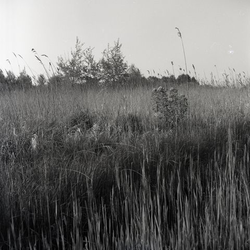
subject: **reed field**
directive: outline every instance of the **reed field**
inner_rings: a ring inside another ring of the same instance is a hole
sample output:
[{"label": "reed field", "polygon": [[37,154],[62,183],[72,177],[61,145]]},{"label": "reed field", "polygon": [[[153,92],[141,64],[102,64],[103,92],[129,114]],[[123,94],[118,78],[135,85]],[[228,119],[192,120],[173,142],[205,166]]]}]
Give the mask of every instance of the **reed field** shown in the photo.
[{"label": "reed field", "polygon": [[[8,91],[0,93],[0,169],[0,249],[54,249],[117,250],[200,249],[204,250],[217,249],[250,249],[250,90],[248,86],[241,88],[217,87],[182,84],[171,86],[178,90],[178,95],[184,95],[187,101],[185,113],[181,119],[170,124],[167,117],[162,121],[155,114],[152,101],[152,86],[123,87],[115,89],[93,87],[69,86],[51,89],[46,86],[35,87],[26,91],[20,90]],[[160,83],[153,88],[163,87],[169,90],[170,86]]]}]

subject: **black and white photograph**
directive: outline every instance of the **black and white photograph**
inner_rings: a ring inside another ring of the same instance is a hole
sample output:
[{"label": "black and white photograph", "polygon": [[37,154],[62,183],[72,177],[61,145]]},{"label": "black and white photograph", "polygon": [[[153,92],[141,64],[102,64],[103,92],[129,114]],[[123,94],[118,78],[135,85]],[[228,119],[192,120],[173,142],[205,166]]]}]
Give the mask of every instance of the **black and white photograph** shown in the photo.
[{"label": "black and white photograph", "polygon": [[0,0],[0,250],[225,250],[250,250],[250,0],[52,0]]}]

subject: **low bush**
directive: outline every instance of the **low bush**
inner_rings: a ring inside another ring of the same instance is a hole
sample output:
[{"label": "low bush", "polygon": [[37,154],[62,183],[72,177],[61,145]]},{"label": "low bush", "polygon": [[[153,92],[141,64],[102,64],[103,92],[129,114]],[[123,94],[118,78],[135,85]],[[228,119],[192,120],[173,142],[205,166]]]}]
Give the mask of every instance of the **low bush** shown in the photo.
[{"label": "low bush", "polygon": [[159,88],[155,89],[153,89],[152,94],[152,103],[153,111],[155,112],[154,114],[157,120],[159,120],[159,125],[162,127],[170,128],[170,129],[177,126],[180,121],[184,119],[187,112],[188,105],[187,98],[183,95],[178,95],[178,90],[174,88],[170,88],[168,91],[162,87],[160,86]]}]

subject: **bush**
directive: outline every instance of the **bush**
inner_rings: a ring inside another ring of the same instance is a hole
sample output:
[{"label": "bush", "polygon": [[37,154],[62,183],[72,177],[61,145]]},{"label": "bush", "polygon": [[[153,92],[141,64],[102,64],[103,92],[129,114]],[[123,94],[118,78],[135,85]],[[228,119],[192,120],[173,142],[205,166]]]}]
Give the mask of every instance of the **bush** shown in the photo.
[{"label": "bush", "polygon": [[48,85],[52,87],[60,86],[62,85],[64,81],[62,76],[58,75],[53,75],[55,76],[50,77],[48,81]]},{"label": "bush", "polygon": [[176,79],[174,75],[172,75],[167,77],[165,76],[162,77],[162,81],[166,83],[176,83]]},{"label": "bush", "polygon": [[179,84],[186,83],[192,82],[191,81],[191,77],[187,74],[182,74],[177,77],[177,81]]},{"label": "bush", "polygon": [[14,73],[10,71],[5,72],[7,73],[7,75],[5,79],[5,82],[7,86],[7,89],[10,90],[14,89],[16,85],[17,81],[16,77]]},{"label": "bush", "polygon": [[165,90],[161,85],[158,89],[153,89],[152,94],[153,110],[155,113],[156,120],[161,122],[159,123],[165,127],[170,128],[172,128],[176,126],[185,116],[187,111],[188,104],[187,99],[184,95],[178,95],[178,90],[170,87],[169,91]]},{"label": "bush", "polygon": [[22,90],[28,89],[32,87],[32,81],[31,77],[27,74],[25,70],[24,71],[23,70],[17,78],[14,73],[10,71],[6,71],[7,75],[6,77],[4,76],[2,71],[0,71],[0,86],[1,90],[7,90],[24,89]]},{"label": "bush", "polygon": [[17,88],[22,89],[27,89],[32,87],[32,80],[30,76],[24,71],[22,72],[21,72],[16,81]]}]

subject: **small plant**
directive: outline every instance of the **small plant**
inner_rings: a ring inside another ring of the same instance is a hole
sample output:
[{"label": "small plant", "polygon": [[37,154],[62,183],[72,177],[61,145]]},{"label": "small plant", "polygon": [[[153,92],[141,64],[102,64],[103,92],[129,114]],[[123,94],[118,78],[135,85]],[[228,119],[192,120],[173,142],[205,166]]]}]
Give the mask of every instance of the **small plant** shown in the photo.
[{"label": "small plant", "polygon": [[162,123],[169,128],[173,128],[174,127],[185,117],[187,110],[188,105],[187,98],[183,95],[178,95],[178,90],[171,87],[168,91],[161,86],[158,88],[153,89],[152,94],[153,110],[155,113],[155,117]]}]

